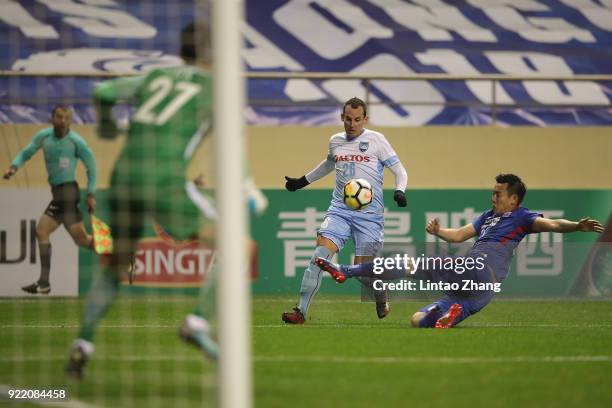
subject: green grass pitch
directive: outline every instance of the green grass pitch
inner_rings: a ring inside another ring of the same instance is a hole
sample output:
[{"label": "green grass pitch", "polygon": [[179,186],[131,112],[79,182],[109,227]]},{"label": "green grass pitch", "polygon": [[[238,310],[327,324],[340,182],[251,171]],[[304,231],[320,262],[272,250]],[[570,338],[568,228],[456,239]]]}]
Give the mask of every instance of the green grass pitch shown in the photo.
[{"label": "green grass pitch", "polygon": [[[305,326],[289,327],[280,323],[280,314],[296,303],[293,297],[254,297],[253,302],[253,369],[255,406],[264,407],[387,407],[478,406],[503,407],[612,406],[612,392],[609,383],[612,373],[612,302],[567,300],[521,301],[496,300],[483,311],[450,330],[417,330],[408,327],[409,317],[423,302],[395,302],[388,318],[378,321],[373,303],[362,303],[352,297],[318,296],[311,308],[310,319]],[[65,389],[73,401],[88,407],[177,407],[215,406],[216,368],[195,350],[179,342],[175,335],[177,325],[196,300],[190,297],[133,297],[120,297],[99,329],[95,355],[88,369],[86,380],[79,384],[65,380],[63,370],[69,346],[76,333],[83,301],[76,299],[0,299],[0,383],[4,389]],[[0,406],[37,406],[27,402],[16,403],[0,398]]]}]

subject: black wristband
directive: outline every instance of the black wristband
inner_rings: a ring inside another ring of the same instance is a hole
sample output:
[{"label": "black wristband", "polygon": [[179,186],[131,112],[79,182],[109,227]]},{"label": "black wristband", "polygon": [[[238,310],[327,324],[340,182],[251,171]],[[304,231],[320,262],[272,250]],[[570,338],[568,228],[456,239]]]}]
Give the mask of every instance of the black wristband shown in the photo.
[{"label": "black wristband", "polygon": [[394,200],[400,208],[401,207],[406,207],[407,203],[406,197],[404,192],[400,190],[396,190],[394,193]]},{"label": "black wristband", "polygon": [[298,188],[300,189],[305,187],[310,184],[306,178],[306,176],[305,175],[298,179]]}]

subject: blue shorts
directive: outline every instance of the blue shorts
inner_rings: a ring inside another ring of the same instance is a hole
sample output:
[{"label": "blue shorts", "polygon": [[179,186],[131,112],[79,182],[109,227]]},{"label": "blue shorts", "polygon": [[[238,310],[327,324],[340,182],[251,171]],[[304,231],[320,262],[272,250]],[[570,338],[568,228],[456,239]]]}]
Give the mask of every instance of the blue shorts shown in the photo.
[{"label": "blue shorts", "polygon": [[484,291],[478,294],[466,297],[453,296],[446,294],[441,299],[427,305],[419,310],[419,312],[427,312],[434,306],[438,306],[440,309],[440,316],[444,315],[453,304],[458,302],[462,307],[462,315],[458,317],[454,324],[455,325],[464,320],[468,317],[479,312],[481,310],[492,300],[494,293],[493,291]]},{"label": "blue shorts", "polygon": [[339,251],[344,247],[348,239],[352,238],[355,244],[356,256],[376,256],[382,248],[384,233],[384,219],[382,214],[365,213],[363,212],[338,209],[332,206],[328,211],[324,220],[318,232],[318,234],[331,240],[337,246]]}]

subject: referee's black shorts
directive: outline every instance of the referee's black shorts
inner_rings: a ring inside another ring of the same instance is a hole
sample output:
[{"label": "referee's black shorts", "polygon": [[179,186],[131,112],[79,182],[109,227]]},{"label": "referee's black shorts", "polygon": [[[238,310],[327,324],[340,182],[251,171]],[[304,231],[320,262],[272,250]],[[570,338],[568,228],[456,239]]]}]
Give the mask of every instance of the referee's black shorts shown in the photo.
[{"label": "referee's black shorts", "polygon": [[58,222],[68,226],[82,221],[83,217],[79,208],[80,196],[80,190],[76,181],[74,181],[52,186],[52,200],[47,207],[44,213]]}]

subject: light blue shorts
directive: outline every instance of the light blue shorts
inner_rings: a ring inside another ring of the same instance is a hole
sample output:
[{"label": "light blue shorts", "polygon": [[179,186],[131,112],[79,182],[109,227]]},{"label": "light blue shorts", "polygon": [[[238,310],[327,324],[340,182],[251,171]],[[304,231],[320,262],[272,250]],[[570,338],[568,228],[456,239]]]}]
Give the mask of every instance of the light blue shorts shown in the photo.
[{"label": "light blue shorts", "polygon": [[365,213],[363,212],[339,209],[331,206],[317,234],[329,239],[341,250],[345,245],[348,239],[352,238],[355,244],[355,256],[376,256],[382,248],[384,236],[384,219],[382,214]]}]

